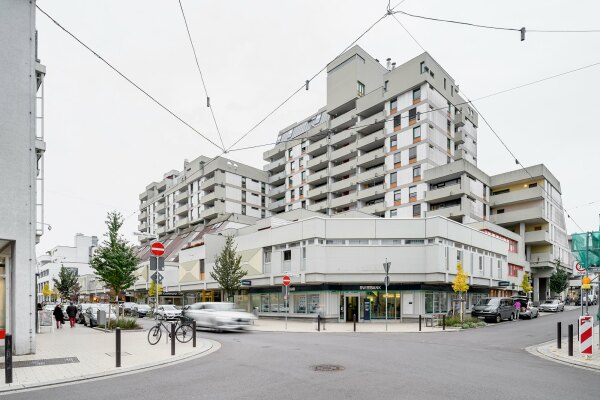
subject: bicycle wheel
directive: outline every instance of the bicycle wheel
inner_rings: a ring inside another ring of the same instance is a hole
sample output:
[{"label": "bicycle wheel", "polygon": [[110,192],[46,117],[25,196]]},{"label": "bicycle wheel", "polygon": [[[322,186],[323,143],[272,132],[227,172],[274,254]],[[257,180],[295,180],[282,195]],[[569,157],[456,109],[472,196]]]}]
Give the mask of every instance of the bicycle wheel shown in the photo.
[{"label": "bicycle wheel", "polygon": [[188,324],[183,324],[178,327],[175,333],[176,338],[179,342],[184,343],[185,343],[189,342],[192,338],[193,332],[192,328],[193,327]]},{"label": "bicycle wheel", "polygon": [[148,333],[148,341],[151,345],[155,345],[156,344],[160,341],[162,334],[162,330],[161,330],[159,325],[158,325],[151,328]]}]

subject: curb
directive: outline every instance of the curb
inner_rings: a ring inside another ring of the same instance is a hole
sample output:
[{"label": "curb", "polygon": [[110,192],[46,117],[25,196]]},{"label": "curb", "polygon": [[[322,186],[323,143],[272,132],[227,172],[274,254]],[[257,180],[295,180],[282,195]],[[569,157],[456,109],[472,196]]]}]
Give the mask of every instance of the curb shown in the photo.
[{"label": "curb", "polygon": [[558,356],[546,351],[542,350],[542,347],[550,344],[555,342],[553,341],[549,341],[544,343],[527,347],[524,350],[535,356],[551,361],[574,367],[580,368],[596,372],[600,372],[600,366],[590,365],[580,361],[574,358],[573,360],[566,359],[563,357]]},{"label": "curb", "polygon": [[189,353],[164,360],[154,363],[150,363],[91,374],[40,383],[26,384],[0,384],[0,396],[8,394],[37,390],[50,387],[57,387],[66,385],[75,384],[85,381],[93,381],[143,372],[188,361],[206,356],[221,349],[221,344],[216,341],[208,339],[201,339],[207,343],[208,347],[202,351]]}]

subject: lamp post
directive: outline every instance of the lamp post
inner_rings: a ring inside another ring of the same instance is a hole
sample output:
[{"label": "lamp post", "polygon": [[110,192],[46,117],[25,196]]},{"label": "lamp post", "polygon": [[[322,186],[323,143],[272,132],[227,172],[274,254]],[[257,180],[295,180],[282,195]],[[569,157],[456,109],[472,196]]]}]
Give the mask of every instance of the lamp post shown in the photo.
[{"label": "lamp post", "polygon": [[386,260],[383,264],[384,269],[385,273],[384,283],[385,285],[385,321],[386,333],[388,329],[387,323],[388,321],[388,295],[389,275],[389,271],[391,264],[391,263],[387,261],[387,257]]}]

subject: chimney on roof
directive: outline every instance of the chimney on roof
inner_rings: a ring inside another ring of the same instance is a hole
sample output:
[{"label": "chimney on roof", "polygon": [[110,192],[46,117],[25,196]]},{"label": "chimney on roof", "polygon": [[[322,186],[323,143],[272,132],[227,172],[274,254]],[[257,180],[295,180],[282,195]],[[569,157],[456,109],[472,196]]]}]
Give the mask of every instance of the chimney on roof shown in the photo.
[{"label": "chimney on roof", "polygon": [[389,70],[391,69],[391,58],[387,58],[386,68]]}]

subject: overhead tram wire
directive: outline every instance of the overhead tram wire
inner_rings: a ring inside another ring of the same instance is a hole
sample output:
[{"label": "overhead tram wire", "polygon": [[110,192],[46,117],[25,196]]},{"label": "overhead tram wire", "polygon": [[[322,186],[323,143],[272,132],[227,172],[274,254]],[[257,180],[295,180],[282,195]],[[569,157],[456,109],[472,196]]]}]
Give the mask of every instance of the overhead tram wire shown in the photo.
[{"label": "overhead tram wire", "polygon": [[207,100],[207,106],[211,113],[214,124],[220,139],[222,145],[220,149],[225,150],[225,147],[221,133],[216,119],[212,105],[210,101],[210,97],[208,91],[201,68],[199,62],[196,50],[194,45],[185,13],[182,4],[181,0],[179,0],[179,4],[186,29],[195,60],[204,90]]},{"label": "overhead tram wire", "polygon": [[160,107],[166,111],[180,122],[192,130],[211,144],[220,149],[221,147],[206,136],[196,129],[174,112],[160,102],[128,77],[105,59],[62,25],[36,4],[36,8],[48,18],[56,25],[99,59],[120,76]]},{"label": "overhead tram wire", "polygon": [[[534,178],[529,171],[518,159],[514,154],[496,131],[491,125],[485,117],[480,111],[473,103],[464,92],[464,90],[461,90],[461,94],[464,96],[468,103],[472,105],[474,109],[483,120],[484,122],[496,137],[511,156],[514,160],[516,164],[520,166],[531,179],[535,179]],[[561,204],[562,210],[566,213],[568,218],[582,231],[586,231],[581,228],[581,227],[571,216],[567,209]],[[551,195],[544,186],[541,186],[544,192],[552,199]],[[410,35],[417,44],[421,47],[421,46],[412,35]]]}]

